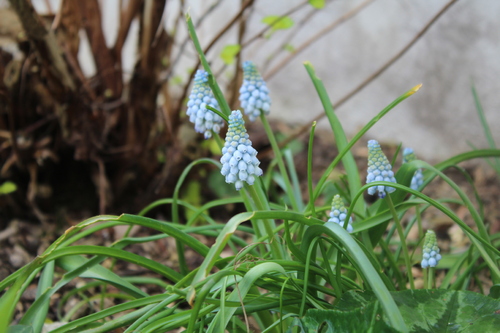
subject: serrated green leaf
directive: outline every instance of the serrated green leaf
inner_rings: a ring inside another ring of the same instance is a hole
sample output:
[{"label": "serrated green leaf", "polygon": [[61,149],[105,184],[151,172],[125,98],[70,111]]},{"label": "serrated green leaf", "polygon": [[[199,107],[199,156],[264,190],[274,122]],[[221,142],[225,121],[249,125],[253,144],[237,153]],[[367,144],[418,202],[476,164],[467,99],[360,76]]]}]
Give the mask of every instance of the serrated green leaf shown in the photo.
[{"label": "serrated green leaf", "polygon": [[[412,332],[496,332],[500,326],[500,315],[496,313],[500,308],[500,301],[480,294],[468,291],[455,291],[439,290],[405,290],[391,293],[411,333]],[[377,301],[372,292],[359,293],[350,291],[343,295],[335,310],[344,311],[365,306]]]},{"label": "serrated green leaf", "polygon": [[241,48],[242,47],[238,44],[232,44],[230,45],[226,45],[221,52],[220,56],[223,61],[226,65],[230,65],[235,62],[234,61],[236,56],[239,52]]},{"label": "serrated green leaf", "polygon": [[[367,331],[376,332],[384,332],[389,333],[397,331],[389,326],[382,318],[381,308],[378,302],[372,302],[365,306],[348,311],[309,309],[302,321],[302,330],[305,332],[345,333],[354,332],[363,332]],[[291,327],[288,332],[292,332]]]},{"label": "serrated green leaf", "polygon": [[0,195],[3,194],[8,194],[13,192],[17,190],[17,187],[15,183],[8,181],[7,181],[0,185]]},{"label": "serrated green leaf", "polygon": [[309,0],[309,4],[315,8],[318,9],[322,9],[325,5],[325,0]]},{"label": "serrated green leaf", "polygon": [[294,24],[294,22],[291,18],[287,16],[282,16],[270,15],[263,18],[262,22],[270,26],[272,26],[271,27],[273,31],[278,30],[283,30],[291,28]]}]

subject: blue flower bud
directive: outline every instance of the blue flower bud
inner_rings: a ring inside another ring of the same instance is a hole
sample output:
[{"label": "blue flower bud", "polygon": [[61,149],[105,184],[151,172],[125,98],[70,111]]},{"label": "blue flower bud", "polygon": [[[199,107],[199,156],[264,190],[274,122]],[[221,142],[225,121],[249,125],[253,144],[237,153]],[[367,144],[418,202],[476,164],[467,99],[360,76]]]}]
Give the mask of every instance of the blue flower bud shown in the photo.
[{"label": "blue flower bud", "polygon": [[[342,199],[339,195],[335,195],[332,201],[332,206],[330,214],[330,218],[325,225],[328,226],[328,223],[336,223],[343,227],[345,227],[346,220],[347,216],[347,210],[343,203]],[[350,234],[353,230],[352,223],[352,219],[353,218],[349,217],[348,224],[346,229]]]},{"label": "blue flower bud", "polygon": [[247,182],[249,185],[253,185],[256,177],[262,175],[263,171],[259,166],[260,162],[256,157],[257,152],[253,147],[245,128],[243,117],[240,111],[236,110],[231,113],[228,124],[228,130],[226,135],[224,147],[222,149],[223,154],[220,160],[222,164],[221,173],[225,178],[226,183],[234,183],[236,190],[240,190],[243,186],[243,182]]},{"label": "blue flower bud", "polygon": [[265,82],[257,70],[255,65],[250,61],[245,61],[243,64],[243,75],[244,73],[243,83],[239,91],[240,95],[239,99],[242,107],[246,115],[249,117],[250,121],[255,121],[263,111],[266,116],[270,111],[271,100],[269,96],[269,91]]},{"label": "blue flower bud", "polygon": [[437,240],[436,235],[433,230],[428,230],[425,236],[423,249],[422,252],[422,256],[421,267],[424,268],[432,267],[436,267],[441,259],[441,255],[439,254],[440,250],[437,245]]},{"label": "blue flower bud", "polygon": [[[397,183],[392,170],[392,167],[387,158],[382,151],[379,144],[376,140],[368,140],[368,172],[366,180],[366,184],[376,181],[386,181],[390,182]],[[368,189],[368,193],[371,195],[378,194],[379,198],[384,198],[386,195],[386,193],[391,193],[395,191],[395,188],[387,186],[373,186]]]},{"label": "blue flower bud", "polygon": [[[418,190],[419,188],[423,183],[424,177],[423,179],[423,174],[421,169],[418,169],[414,174],[412,178],[410,188],[415,189],[413,190]],[[416,157],[412,148],[405,148],[403,152],[403,163],[408,163],[416,159]]]},{"label": "blue flower bud", "polygon": [[218,110],[219,106],[208,84],[208,73],[203,70],[198,70],[195,75],[194,79],[194,83],[187,105],[187,110],[186,114],[189,116],[189,120],[195,125],[195,131],[199,133],[203,133],[206,140],[212,136],[212,131],[219,134],[220,128],[224,126],[224,120],[218,115],[206,108],[207,105]]}]

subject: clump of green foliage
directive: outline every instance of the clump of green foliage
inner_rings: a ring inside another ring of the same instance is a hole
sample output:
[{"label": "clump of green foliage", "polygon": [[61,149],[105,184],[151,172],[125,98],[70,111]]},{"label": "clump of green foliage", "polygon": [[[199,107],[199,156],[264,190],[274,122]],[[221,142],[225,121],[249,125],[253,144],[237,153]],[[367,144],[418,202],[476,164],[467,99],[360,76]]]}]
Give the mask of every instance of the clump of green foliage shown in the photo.
[{"label": "clump of green foliage", "polygon": [[[370,179],[369,185],[362,182],[351,149],[373,125],[401,102],[419,90],[419,85],[402,94],[372,119],[349,142],[333,109],[325,88],[309,62],[304,65],[320,98],[333,131],[339,153],[315,183],[312,178],[312,152],[315,123],[312,124],[308,150],[308,200],[304,201],[288,147],[280,148],[263,111],[260,117],[274,152],[274,160],[261,176],[257,171],[252,185],[238,177],[238,190],[230,196],[204,203],[200,208],[178,198],[187,176],[196,165],[210,164],[222,169],[223,165],[216,160],[204,158],[193,161],[179,178],[173,197],[152,203],[137,215],[99,216],[88,219],[69,229],[35,260],[0,282],[0,290],[4,291],[0,301],[0,332],[41,332],[51,297],[78,276],[94,280],[65,296],[60,301],[98,285],[104,290],[98,297],[124,300],[121,304],[99,310],[65,324],[51,332],[108,332],[121,327],[127,332],[165,332],[181,328],[188,332],[250,332],[249,324],[263,332],[432,332],[450,329],[466,332],[478,331],[491,332],[500,325],[500,317],[495,313],[500,307],[499,235],[490,235],[482,215],[467,196],[443,171],[468,159],[500,156],[498,149],[477,150],[459,155],[433,166],[416,159],[403,164],[393,176],[398,182]],[[422,229],[420,214],[432,206],[445,214],[464,231],[472,244],[465,253],[451,255],[441,252],[442,260],[437,267],[425,268],[427,289],[417,289],[411,270],[420,264],[424,234],[419,244],[405,242],[409,230],[416,224]],[[175,269],[125,250],[131,244],[155,241],[167,237],[176,238],[180,268]],[[157,230],[159,234],[147,237],[126,237],[107,247],[72,244],[95,232],[120,225],[140,226]],[[218,108],[206,107],[226,121],[231,112],[202,52],[189,16],[189,31],[198,51]],[[161,278],[121,277],[100,264],[107,258],[131,262],[157,274]],[[38,288],[36,300],[16,325],[10,326],[16,305],[28,285],[38,277]],[[460,199],[431,198],[419,191],[436,177],[440,177],[457,193]],[[242,202],[246,210],[225,221],[216,221],[210,214],[210,208]],[[470,282],[481,270],[490,276],[493,285],[488,296],[466,290]],[[172,205],[171,221],[161,221],[145,217],[148,212],[159,205]],[[446,205],[451,202],[467,208],[475,224],[472,229]],[[373,187],[391,189],[373,204],[366,203],[362,193]],[[189,248],[204,258],[202,264],[193,271],[188,268],[184,252]],[[165,287],[165,293],[150,296],[138,287],[147,282]],[[332,185],[329,175],[342,163],[345,170],[344,181]],[[411,188],[412,178],[423,169],[423,182],[418,189]],[[192,211],[188,222],[180,224],[179,206]],[[216,242],[209,248],[193,235],[213,236]],[[333,220],[327,223],[330,204],[318,205],[319,201],[330,203],[333,197],[337,213],[330,215]],[[434,277],[436,270],[445,270],[444,277],[436,287]],[[224,144],[216,132],[208,136],[222,148]],[[56,265],[66,272],[57,280],[53,279]],[[269,196],[270,189],[277,186],[283,190],[279,196]],[[106,293],[107,285],[117,287],[119,293]],[[220,256],[224,249],[232,249],[232,256]],[[414,212],[405,227],[400,220]],[[343,223],[353,216],[353,223]],[[333,218],[344,214],[338,221]]]}]

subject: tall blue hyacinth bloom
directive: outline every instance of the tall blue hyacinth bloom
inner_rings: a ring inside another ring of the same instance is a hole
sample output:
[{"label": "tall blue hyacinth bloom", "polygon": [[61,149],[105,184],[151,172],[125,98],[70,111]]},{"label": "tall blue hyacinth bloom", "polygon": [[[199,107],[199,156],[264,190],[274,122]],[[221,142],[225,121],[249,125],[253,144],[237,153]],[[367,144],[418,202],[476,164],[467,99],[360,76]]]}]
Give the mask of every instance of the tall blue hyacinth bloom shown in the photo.
[{"label": "tall blue hyacinth bloom", "polygon": [[242,85],[239,91],[240,95],[239,99],[242,107],[246,115],[249,117],[250,121],[255,121],[263,111],[266,116],[270,111],[271,100],[269,96],[269,91],[265,82],[254,64],[250,61],[245,61],[243,64],[243,74],[244,76]]},{"label": "tall blue hyacinth bloom", "polygon": [[[419,188],[423,183],[424,179],[423,174],[421,169],[418,169],[414,174],[412,178],[410,187],[414,190],[418,190]],[[416,157],[414,152],[412,148],[405,148],[403,152],[403,163],[408,163],[414,160],[416,160]]]},{"label": "tall blue hyacinth bloom", "polygon": [[437,238],[435,232],[431,230],[428,230],[425,236],[422,256],[421,267],[424,268],[432,267],[436,267],[441,259],[441,255],[439,254],[440,250],[437,244]]},{"label": "tall blue hyacinth bloom", "polygon": [[253,147],[245,128],[243,116],[238,109],[230,114],[228,124],[228,130],[226,135],[224,147],[222,149],[222,155],[220,162],[222,163],[221,174],[225,176],[226,183],[234,183],[236,190],[240,190],[243,186],[243,182],[247,182],[249,185],[253,185],[257,177],[262,175],[263,171],[259,166],[260,162],[256,157],[257,152]]},{"label": "tall blue hyacinth bloom", "polygon": [[212,130],[217,134],[224,125],[224,120],[218,115],[207,109],[207,105],[215,109],[219,110],[219,106],[208,84],[208,73],[203,70],[198,70],[195,75],[194,79],[194,83],[187,105],[187,115],[189,116],[189,120],[195,125],[195,131],[199,133],[203,133],[206,140],[212,136]]},{"label": "tall blue hyacinth bloom", "polygon": [[[368,184],[375,181],[385,181],[390,182],[397,183],[392,170],[392,167],[387,158],[382,151],[379,143],[375,140],[368,140],[368,172],[366,182]],[[368,194],[373,195],[378,194],[379,198],[384,198],[387,193],[391,193],[395,191],[395,188],[388,186],[373,186],[368,189]]]},{"label": "tall blue hyacinth bloom", "polygon": [[332,206],[330,214],[330,218],[325,225],[328,226],[328,223],[334,223],[338,224],[344,228],[345,228],[346,219],[348,224],[346,229],[350,234],[353,230],[351,216],[347,221],[347,210],[343,203],[341,198],[338,194],[334,196],[332,202]]}]

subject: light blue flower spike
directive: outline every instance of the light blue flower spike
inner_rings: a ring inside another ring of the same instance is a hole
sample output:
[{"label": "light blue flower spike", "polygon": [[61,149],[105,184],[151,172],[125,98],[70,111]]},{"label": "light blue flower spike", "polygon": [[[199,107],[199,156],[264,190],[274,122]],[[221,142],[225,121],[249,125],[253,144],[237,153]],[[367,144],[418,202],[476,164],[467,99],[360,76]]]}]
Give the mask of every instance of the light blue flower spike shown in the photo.
[{"label": "light blue flower spike", "polygon": [[195,125],[195,131],[204,134],[205,139],[209,139],[212,135],[212,130],[217,134],[224,125],[224,120],[218,115],[206,108],[207,105],[215,109],[219,109],[219,106],[208,84],[208,73],[203,70],[198,70],[195,75],[194,79],[194,83],[187,105],[187,115],[189,116],[189,120]]},{"label": "light blue flower spike", "polygon": [[[368,172],[366,182],[368,184],[375,181],[386,181],[390,182],[397,183],[392,170],[392,167],[387,158],[382,151],[379,144],[376,140],[368,140]],[[368,194],[373,195],[378,194],[379,198],[384,198],[387,193],[391,193],[395,191],[395,188],[387,186],[373,186],[368,189]]]},{"label": "light blue flower spike", "polygon": [[432,267],[436,267],[441,259],[441,255],[439,254],[440,250],[437,244],[437,240],[435,232],[431,230],[428,230],[425,236],[422,256],[421,267],[424,268]]},{"label": "light blue flower spike", "polygon": [[[345,226],[347,215],[347,210],[343,203],[342,199],[339,195],[335,195],[332,201],[332,206],[330,214],[330,218],[325,225],[328,226],[328,223],[336,223],[345,228]],[[350,234],[353,230],[352,223],[352,219],[353,218],[349,217],[347,227],[346,229]]]},{"label": "light blue flower spike", "polygon": [[247,182],[249,185],[253,185],[257,177],[262,175],[264,171],[259,167],[260,161],[256,158],[257,152],[253,147],[245,128],[243,116],[238,109],[230,114],[228,125],[228,130],[226,135],[224,147],[222,149],[222,156],[220,160],[222,164],[221,173],[225,178],[226,183],[230,184],[234,182],[236,190],[240,190],[243,186],[243,182]]},{"label": "light blue flower spike", "polygon": [[239,99],[242,107],[245,113],[253,123],[259,116],[262,111],[266,116],[270,111],[271,100],[269,96],[269,91],[265,82],[257,70],[255,65],[250,61],[245,61],[243,64],[243,75],[244,73],[243,83],[239,91],[240,95]]},{"label": "light blue flower spike", "polygon": [[[415,190],[418,190],[423,183],[424,179],[423,174],[421,169],[418,169],[414,174],[412,178],[410,187]],[[408,163],[416,159],[416,157],[412,148],[405,148],[403,152],[403,163]]]}]

